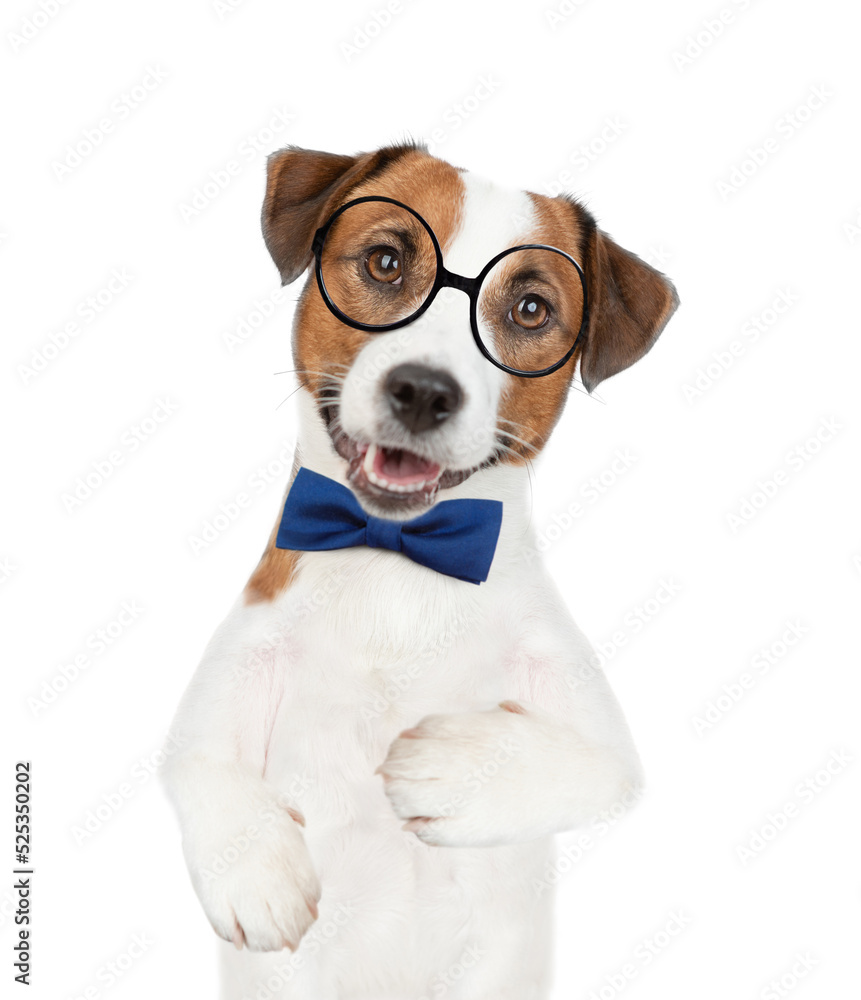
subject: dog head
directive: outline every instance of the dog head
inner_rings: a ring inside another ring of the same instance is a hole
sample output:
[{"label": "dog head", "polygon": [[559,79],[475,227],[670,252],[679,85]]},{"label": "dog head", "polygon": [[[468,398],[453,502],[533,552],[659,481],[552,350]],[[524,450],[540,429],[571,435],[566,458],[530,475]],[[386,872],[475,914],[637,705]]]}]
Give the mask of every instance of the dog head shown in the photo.
[{"label": "dog head", "polygon": [[[345,468],[346,478],[367,510],[392,517],[410,517],[478,470],[496,464],[523,464],[542,449],[561,413],[577,364],[586,391],[634,363],[651,347],[678,304],[669,280],[598,230],[592,216],[574,200],[502,189],[407,144],[352,156],[291,148],[270,155],[262,222],[266,244],[286,285],[317,261],[300,298],[294,326],[294,357],[300,381]],[[505,249],[539,245],[550,249],[517,251],[489,266]],[[541,377],[528,377],[565,358],[565,362]],[[450,287],[437,288],[442,273]]]}]

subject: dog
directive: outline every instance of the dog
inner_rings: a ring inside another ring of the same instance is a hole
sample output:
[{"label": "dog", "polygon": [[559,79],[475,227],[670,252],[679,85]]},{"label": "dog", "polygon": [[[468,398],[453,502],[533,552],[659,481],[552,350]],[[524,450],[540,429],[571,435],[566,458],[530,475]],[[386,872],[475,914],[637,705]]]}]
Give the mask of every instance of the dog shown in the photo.
[{"label": "dog", "polygon": [[529,522],[529,463],[541,451],[563,410],[577,371],[587,393],[648,352],[678,304],[668,278],[614,242],[577,200],[505,189],[435,157],[419,144],[403,143],[352,156],[289,147],[269,156],[262,219],[264,240],[285,285],[308,271],[292,330],[301,424],[293,473],[268,544],[237,602],[212,639],[176,713],[163,783],[179,817],[185,858],[202,908],[220,939],[225,998],[306,1000],[417,1000],[446,994],[453,1000],[539,1000],[551,989],[552,893],[546,884],[555,833],[570,830],[639,793],[643,773],[627,724],[591,649],[536,555]]}]

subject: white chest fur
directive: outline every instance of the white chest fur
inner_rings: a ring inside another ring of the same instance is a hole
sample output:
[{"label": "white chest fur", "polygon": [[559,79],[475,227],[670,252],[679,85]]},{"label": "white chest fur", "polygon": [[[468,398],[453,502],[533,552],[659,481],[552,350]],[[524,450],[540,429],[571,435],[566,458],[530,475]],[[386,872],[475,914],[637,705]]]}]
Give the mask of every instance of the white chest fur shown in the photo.
[{"label": "white chest fur", "polygon": [[[386,797],[381,776],[374,773],[398,733],[428,715],[488,710],[511,693],[506,663],[510,650],[498,588],[491,583],[479,587],[442,577],[411,563],[399,554],[362,549],[308,555],[294,585],[272,609],[286,626],[272,666],[285,672],[281,705],[269,738],[264,777],[306,817],[305,841],[324,888],[320,921],[329,913],[350,912],[353,919],[341,930],[338,954],[328,951],[327,962],[349,963],[349,955],[364,954],[368,964],[361,974],[370,995],[417,996],[433,979],[433,970],[453,967],[467,954],[490,956],[500,948],[499,934],[531,933],[531,926],[549,919],[550,893],[540,899],[533,887],[548,860],[549,840],[493,848],[449,849],[425,845],[402,827]],[[464,759],[461,775],[464,795],[487,778]],[[529,962],[538,962],[546,941]]]},{"label": "white chest fur", "polygon": [[[437,574],[397,553],[361,548],[303,554],[293,583],[273,602],[237,604],[212,641],[176,717],[175,734],[183,743],[164,776],[183,823],[185,849],[193,881],[213,925],[229,940],[240,922],[249,945],[268,954],[228,953],[238,997],[247,995],[283,958],[282,941],[303,938],[293,958],[303,964],[284,997],[413,997],[427,995],[437,974],[473,948],[488,957],[469,980],[485,996],[545,996],[551,892],[539,890],[553,832],[585,821],[636,783],[639,768],[622,716],[585,642],[538,565],[522,557],[530,536],[524,515],[522,469],[494,469],[474,476],[458,492],[475,496],[491,490],[508,498],[490,578],[479,587]],[[323,956],[314,931],[340,914],[350,914]],[[238,844],[250,845],[214,882],[205,875]],[[442,816],[442,828],[402,829],[405,817]],[[419,725],[424,739],[399,739],[400,731]],[[304,830],[288,817],[285,806],[304,818]],[[498,703],[516,698],[515,714]],[[318,898],[319,920],[307,915]],[[517,942],[530,941],[526,959]],[[383,762],[390,775],[374,773]]]}]

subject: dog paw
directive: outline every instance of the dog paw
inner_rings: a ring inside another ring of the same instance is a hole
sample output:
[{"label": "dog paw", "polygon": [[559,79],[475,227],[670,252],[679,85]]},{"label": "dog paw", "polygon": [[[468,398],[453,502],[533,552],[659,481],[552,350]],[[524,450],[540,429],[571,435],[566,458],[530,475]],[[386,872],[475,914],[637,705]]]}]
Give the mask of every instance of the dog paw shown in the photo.
[{"label": "dog paw", "polygon": [[387,757],[377,771],[383,776],[386,794],[396,815],[405,822],[404,827],[424,842],[436,846],[493,846],[518,841],[534,819],[529,813],[534,781],[543,778],[534,768],[535,730],[536,716],[518,702],[504,702],[492,711],[430,716],[392,741]]},{"label": "dog paw", "polygon": [[255,951],[295,950],[303,936],[317,917],[321,888],[300,829],[305,821],[298,811],[281,804],[274,798],[255,803],[255,808],[241,810],[246,822],[216,823],[217,831],[210,825],[185,841],[185,852],[194,887],[212,926],[219,936],[241,948],[245,945]]}]

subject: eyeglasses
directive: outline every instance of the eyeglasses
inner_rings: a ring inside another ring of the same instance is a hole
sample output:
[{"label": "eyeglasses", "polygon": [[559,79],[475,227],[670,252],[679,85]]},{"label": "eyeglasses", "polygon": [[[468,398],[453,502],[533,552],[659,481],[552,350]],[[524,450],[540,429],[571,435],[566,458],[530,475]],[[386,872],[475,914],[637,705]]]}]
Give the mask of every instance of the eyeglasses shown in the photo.
[{"label": "eyeglasses", "polygon": [[523,377],[541,377],[560,369],[572,356],[588,325],[586,280],[580,265],[566,251],[538,243],[507,248],[490,260],[475,279],[455,274],[445,268],[439,241],[427,222],[414,210],[396,200],[380,196],[366,196],[351,201],[337,209],[315,235],[312,246],[315,257],[317,283],[325,304],[338,319],[356,329],[371,332],[391,331],[409,325],[429,309],[441,288],[450,287],[466,292],[470,301],[470,322],[475,343],[487,360],[508,373]]}]

